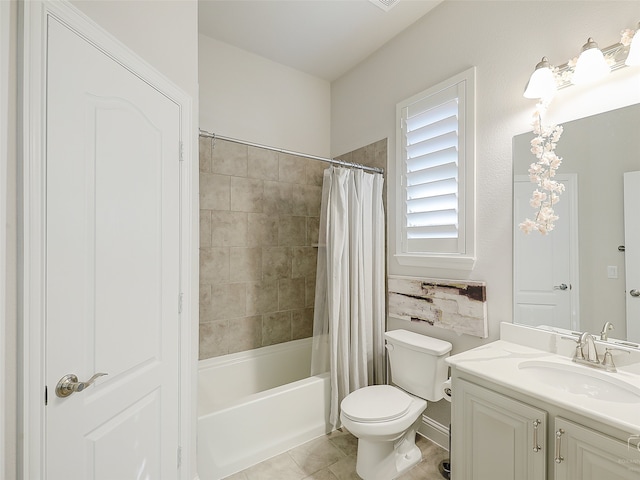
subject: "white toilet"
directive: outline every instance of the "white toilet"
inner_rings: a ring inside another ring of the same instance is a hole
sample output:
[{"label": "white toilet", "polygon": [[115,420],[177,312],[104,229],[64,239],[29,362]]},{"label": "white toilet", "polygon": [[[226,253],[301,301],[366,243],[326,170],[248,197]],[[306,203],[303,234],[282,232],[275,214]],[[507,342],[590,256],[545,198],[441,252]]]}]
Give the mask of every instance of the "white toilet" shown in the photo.
[{"label": "white toilet", "polygon": [[398,477],[421,460],[421,452],[415,444],[415,435],[421,421],[421,414],[426,409],[427,401],[437,401],[443,398],[442,385],[448,378],[448,369],[445,360],[453,346],[448,342],[404,330],[395,330],[385,333],[389,358],[392,382],[398,386],[382,385],[364,387],[349,394],[341,403],[341,422],[358,440],[357,462],[356,469],[359,476],[365,480],[390,480]]}]

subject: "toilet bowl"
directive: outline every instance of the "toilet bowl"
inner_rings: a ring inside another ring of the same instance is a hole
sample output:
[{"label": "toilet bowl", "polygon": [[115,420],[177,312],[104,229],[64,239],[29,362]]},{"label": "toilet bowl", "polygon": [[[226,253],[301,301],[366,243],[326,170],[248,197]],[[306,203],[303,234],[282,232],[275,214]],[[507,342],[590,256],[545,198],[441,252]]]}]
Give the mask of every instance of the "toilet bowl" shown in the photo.
[{"label": "toilet bowl", "polygon": [[365,480],[393,480],[421,461],[421,453],[415,442],[416,434],[422,420],[422,413],[426,410],[428,400],[436,401],[442,398],[441,385],[447,378],[447,369],[444,359],[452,348],[450,343],[402,330],[385,333],[393,383],[397,385],[379,385],[364,387],[353,392],[342,400],[340,417],[343,426],[358,439],[356,472]]},{"label": "toilet bowl", "polygon": [[[421,453],[415,442],[415,435],[421,421],[421,415],[427,407],[427,402],[423,399],[410,395],[395,387],[387,385],[362,388],[352,393],[342,402],[341,420],[344,427],[358,439],[358,446],[356,471],[361,478],[368,480],[389,480],[403,473],[421,460]],[[401,447],[401,452],[395,450]]]}]

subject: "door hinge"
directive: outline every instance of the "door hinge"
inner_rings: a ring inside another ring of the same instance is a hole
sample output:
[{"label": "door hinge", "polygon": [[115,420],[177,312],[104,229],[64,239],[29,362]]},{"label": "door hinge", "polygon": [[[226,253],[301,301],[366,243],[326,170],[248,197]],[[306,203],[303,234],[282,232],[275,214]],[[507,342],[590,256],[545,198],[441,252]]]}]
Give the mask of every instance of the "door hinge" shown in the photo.
[{"label": "door hinge", "polygon": [[179,160],[181,163],[184,159],[183,154],[183,143],[181,140],[179,143]]},{"label": "door hinge", "polygon": [[179,294],[178,305],[178,313],[182,313],[183,303],[183,293],[181,293]]},{"label": "door hinge", "polygon": [[182,448],[179,446],[177,449],[177,468],[179,469],[181,468],[182,458]]},{"label": "door hinge", "polygon": [[45,384],[44,393],[44,401],[46,407],[48,404],[48,388]]}]

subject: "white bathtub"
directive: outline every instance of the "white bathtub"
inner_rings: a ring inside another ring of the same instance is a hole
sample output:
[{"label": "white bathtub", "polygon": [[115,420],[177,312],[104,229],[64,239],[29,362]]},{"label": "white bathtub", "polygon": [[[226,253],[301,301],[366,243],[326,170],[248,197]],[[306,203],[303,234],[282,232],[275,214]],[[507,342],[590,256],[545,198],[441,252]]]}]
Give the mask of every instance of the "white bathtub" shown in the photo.
[{"label": "white bathtub", "polygon": [[198,471],[200,480],[217,480],[230,475],[326,433],[332,430],[327,424],[329,405],[329,374],[309,378],[311,349],[311,339],[304,339],[205,360],[199,362],[198,425]]}]

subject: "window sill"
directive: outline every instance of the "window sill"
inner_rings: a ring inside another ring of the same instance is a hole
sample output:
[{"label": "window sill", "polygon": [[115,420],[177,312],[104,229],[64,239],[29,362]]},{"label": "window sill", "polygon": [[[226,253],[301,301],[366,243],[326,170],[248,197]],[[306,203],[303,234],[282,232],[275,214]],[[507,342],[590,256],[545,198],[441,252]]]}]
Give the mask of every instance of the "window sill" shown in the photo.
[{"label": "window sill", "polygon": [[411,266],[426,267],[444,269],[450,269],[470,271],[474,268],[476,258],[471,256],[455,255],[443,255],[431,254],[427,255],[405,254],[395,254],[394,257],[399,264],[405,266]]}]

